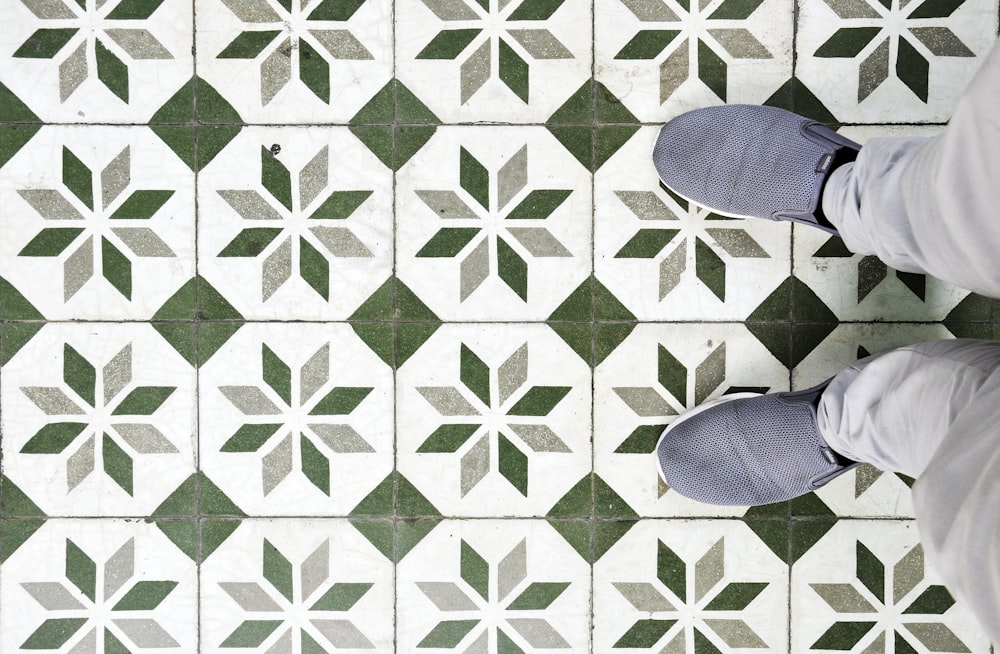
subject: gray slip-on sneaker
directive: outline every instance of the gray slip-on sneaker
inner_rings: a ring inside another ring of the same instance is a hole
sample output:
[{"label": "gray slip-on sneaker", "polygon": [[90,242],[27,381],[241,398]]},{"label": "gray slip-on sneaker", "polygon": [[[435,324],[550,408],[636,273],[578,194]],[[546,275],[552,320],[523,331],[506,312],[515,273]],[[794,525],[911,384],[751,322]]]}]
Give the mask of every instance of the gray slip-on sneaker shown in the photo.
[{"label": "gray slip-on sneaker", "polygon": [[819,433],[815,408],[829,381],[803,391],[766,394],[742,393],[722,397],[701,405],[679,417],[665,429],[656,446],[656,454],[660,475],[667,485],[686,497],[708,504],[754,506],[788,500],[815,490],[859,464],[843,457],[831,449]]},{"label": "gray slip-on sneaker", "polygon": [[726,105],[695,110],[681,115],[664,125],[659,134],[653,153],[653,162],[662,181],[668,188],[684,198],[725,216],[743,218],[752,217],[804,223],[837,235],[836,229],[822,215],[821,196],[823,187],[831,171],[841,163],[853,160],[861,146],[819,123],[779,108],[753,105]]}]

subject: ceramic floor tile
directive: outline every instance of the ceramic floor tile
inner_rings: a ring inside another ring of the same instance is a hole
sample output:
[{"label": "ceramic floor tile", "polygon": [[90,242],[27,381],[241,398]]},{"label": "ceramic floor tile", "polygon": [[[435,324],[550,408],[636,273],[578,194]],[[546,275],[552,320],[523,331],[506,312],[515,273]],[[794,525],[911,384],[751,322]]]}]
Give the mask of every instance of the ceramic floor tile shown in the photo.
[{"label": "ceramic floor tile", "polygon": [[98,129],[48,126],[9,161],[0,183],[0,201],[7,209],[0,216],[0,228],[6,236],[0,244],[0,274],[45,316],[54,319],[147,319],[194,274],[194,174],[145,128],[139,127]]},{"label": "ceramic floor tile", "polygon": [[459,325],[443,327],[401,367],[397,378],[397,469],[435,506],[446,515],[543,515],[591,469],[589,368],[557,335],[543,325],[506,325],[501,326]]},{"label": "ceramic floor tile", "polygon": [[457,0],[449,3],[432,0],[400,0],[396,5],[396,68],[398,78],[439,117],[446,122],[497,121],[524,123],[543,122],[591,77],[591,4],[580,0],[493,0]]},{"label": "ceramic floor tile", "polygon": [[247,522],[202,565],[201,584],[202,648],[208,652],[235,648],[245,651],[263,652],[284,651],[346,651],[393,652],[393,566],[345,520],[269,520]]},{"label": "ceramic floor tile", "polygon": [[987,653],[991,650],[988,641],[982,638],[970,613],[956,604],[927,565],[915,522],[906,521],[842,521],[836,525],[795,564],[792,573],[792,651],[799,652],[838,650],[857,652],[918,651]]},{"label": "ceramic floor tile", "polygon": [[660,122],[691,109],[722,103],[763,103],[792,76],[792,0],[715,0],[695,3],[671,0],[599,0],[595,5],[595,29],[596,75],[642,122]]},{"label": "ceramic floor tile", "polygon": [[295,324],[283,325],[246,325],[199,370],[201,469],[242,509],[253,515],[346,515],[392,471],[393,396],[391,370],[345,325]]},{"label": "ceramic floor tile", "polygon": [[788,586],[788,566],[769,550],[748,527],[738,522],[715,520],[683,521],[647,521],[638,523],[594,565],[594,651],[611,652],[619,650],[650,652],[723,652],[748,649],[763,652],[787,652]]},{"label": "ceramic floor tile", "polygon": [[589,650],[590,568],[545,521],[446,521],[412,551],[398,567],[398,602],[407,609],[398,613],[397,647],[401,651],[518,652],[526,653],[556,649],[583,652]]},{"label": "ceramic floor tile", "polygon": [[246,318],[274,320],[303,319],[344,319],[386,281],[392,269],[392,174],[347,128],[251,128],[243,131],[199,176],[199,206],[205,217],[199,224],[199,273]]},{"label": "ceramic floor tile", "polygon": [[946,122],[958,96],[968,83],[977,67],[968,60],[985,56],[997,37],[997,8],[992,2],[977,0],[944,3],[936,0],[882,2],[830,0],[802,0],[799,4],[796,74],[841,121],[867,123]]},{"label": "ceramic floor tile", "polygon": [[472,127],[443,129],[397,174],[397,215],[405,218],[397,223],[397,269],[400,277],[440,318],[448,320],[544,320],[589,276],[591,268],[592,227],[589,220],[580,218],[591,214],[590,175],[541,127]]},{"label": "ceramic floor tile", "polygon": [[789,224],[722,218],[666,190],[648,160],[659,131],[657,127],[644,127],[595,174],[595,275],[639,320],[672,321],[705,320],[743,320],[783,281],[789,269],[790,231]]},{"label": "ceramic floor tile", "polygon": [[345,123],[389,81],[392,75],[391,1],[387,0],[367,0],[360,2],[336,2],[329,0],[284,2],[274,1],[235,2],[220,0],[197,0],[196,6],[199,22],[213,27],[199,30],[197,42],[199,75],[209,83],[250,123]]},{"label": "ceramic floor tile", "polygon": [[5,365],[2,391],[4,475],[48,515],[148,515],[194,470],[196,441],[195,408],[195,370],[147,324],[49,324]]},{"label": "ceramic floor tile", "polygon": [[71,2],[36,0],[10,0],[0,5],[0,23],[6,27],[0,35],[0,80],[39,116],[48,122],[125,123],[142,123],[191,78],[193,71],[192,3],[187,0],[121,0],[106,2]]},{"label": "ceramic floor tile", "polygon": [[717,507],[691,501],[668,488],[659,477],[653,455],[656,443],[665,426],[686,409],[723,394],[743,391],[760,392],[788,390],[788,371],[741,325],[711,324],[639,325],[595,370],[595,431],[594,436],[595,472],[641,516],[743,515],[746,507]]},{"label": "ceramic floor tile", "polygon": [[53,650],[81,652],[195,651],[197,644],[197,580],[195,563],[179,552],[153,525],[133,521],[51,520],[4,564],[0,594],[4,607],[18,607],[0,614],[0,643],[5,651]]}]

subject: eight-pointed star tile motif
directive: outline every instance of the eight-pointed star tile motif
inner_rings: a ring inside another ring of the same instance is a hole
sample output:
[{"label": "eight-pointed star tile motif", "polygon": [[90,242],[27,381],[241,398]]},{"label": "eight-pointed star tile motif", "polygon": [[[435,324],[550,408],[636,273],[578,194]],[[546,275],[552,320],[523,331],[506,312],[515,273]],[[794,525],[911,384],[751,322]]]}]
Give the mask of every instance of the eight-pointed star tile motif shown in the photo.
[{"label": "eight-pointed star tile motif", "polygon": [[793,651],[853,650],[877,654],[906,651],[968,652],[988,651],[988,644],[981,636],[972,613],[957,605],[930,568],[926,566],[915,523],[908,521],[862,523],[863,527],[838,523],[796,563],[792,573]]},{"label": "eight-pointed star tile motif", "polygon": [[390,79],[392,70],[391,27],[391,2],[383,0],[199,0],[198,20],[214,25],[212,30],[198,30],[198,72],[229,101],[244,118],[251,122],[310,123],[346,122]]},{"label": "eight-pointed star tile motif", "polygon": [[194,175],[143,128],[113,128],[103,133],[64,127],[46,128],[12,160],[0,192],[0,199],[8,209],[0,218],[5,237],[0,245],[0,273],[19,289],[46,317],[83,319],[148,318],[194,273]]},{"label": "eight-pointed star tile motif", "polygon": [[763,392],[787,389],[788,371],[741,325],[700,324],[695,330],[689,325],[640,325],[595,370],[595,471],[641,516],[742,515],[744,508],[711,506],[691,501],[668,488],[659,477],[653,457],[655,445],[665,426],[679,414],[717,396],[737,392]]},{"label": "eight-pointed star tile motif", "polygon": [[399,647],[408,651],[428,649],[478,653],[495,652],[576,651],[586,649],[587,585],[578,581],[587,564],[543,521],[450,521],[440,526],[408,555],[399,570],[400,602],[413,609],[399,615]]},{"label": "eight-pointed star tile motif", "polygon": [[[308,514],[313,511],[345,514],[388,474],[392,461],[384,456],[391,441],[391,372],[345,325],[294,325],[277,328],[273,326],[246,326],[202,368],[202,466],[224,491],[251,514]],[[250,464],[257,470],[252,482],[245,471]],[[206,433],[216,435],[209,441],[203,440]]]},{"label": "eight-pointed star tile motif", "polygon": [[[457,128],[439,131],[439,135],[399,173],[397,187],[397,214],[409,218],[398,225],[399,276],[442,318],[475,314],[479,318],[504,320],[530,313],[537,318],[545,318],[544,307],[551,311],[585,279],[588,267],[589,222],[579,219],[589,211],[590,200],[583,186],[589,175],[570,162],[568,153],[553,149],[552,137],[536,128],[519,129],[516,141],[510,128]],[[546,171],[544,183],[528,181],[540,171]]]},{"label": "eight-pointed star tile motif", "polygon": [[191,51],[191,3],[178,0],[12,0],[0,6],[0,22],[8,26],[0,37],[0,52],[4,53],[4,81],[27,104],[42,116],[56,120],[96,122],[143,122],[191,77],[193,66]]},{"label": "eight-pointed star tile motif", "polygon": [[[325,540],[305,559],[296,566],[284,554],[265,538],[262,544],[261,567],[266,586],[253,581],[226,581],[218,584],[247,613],[258,614],[241,622],[218,646],[222,648],[247,648],[259,646],[273,634],[280,634],[268,652],[323,650],[326,642],[336,648],[373,649],[373,644],[351,620],[343,618],[372,587],[373,583],[341,582],[329,583],[330,542]],[[293,616],[296,611],[306,616]]]},{"label": "eight-pointed star tile motif", "polygon": [[345,519],[306,520],[284,519],[280,520],[248,520],[201,566],[202,641],[216,651],[250,651],[276,654],[337,651],[392,652],[392,565]]},{"label": "eight-pointed star tile motif", "polygon": [[696,107],[727,102],[762,103],[791,76],[791,34],[792,4],[790,0],[599,0],[596,5],[595,49],[597,60],[597,79],[606,85],[642,121],[663,121],[665,108],[670,115]]},{"label": "eight-pointed star tile motif", "polygon": [[217,158],[199,180],[200,206],[215,218],[199,224],[200,271],[245,317],[276,319],[344,319],[390,275],[392,250],[391,173],[346,128],[322,129],[263,129],[246,130]]},{"label": "eight-pointed star tile motif", "polygon": [[468,118],[541,122],[589,77],[590,5],[579,0],[407,0],[397,5],[398,77],[440,117],[449,122],[462,121]]},{"label": "eight-pointed star tile motif", "polygon": [[786,651],[787,617],[787,568],[744,524],[726,521],[644,521],[631,530],[595,564],[595,651],[637,650],[682,654],[739,650]]},{"label": "eight-pointed star tile motif", "polygon": [[641,320],[716,320],[724,318],[741,320],[751,313],[788,273],[790,243],[788,225],[758,220],[741,220],[721,217],[669,191],[659,180],[649,157],[658,129],[649,126],[639,131],[595,176],[595,272],[598,279]]},{"label": "eight-pointed star tile motif", "polygon": [[[586,365],[545,326],[506,325],[501,327],[458,327],[441,329],[401,368],[398,377],[400,400],[399,469],[437,508],[448,514],[463,514],[476,505],[478,513],[541,515],[590,468],[587,435],[586,385],[590,377]],[[555,385],[549,380],[558,377],[563,381]]]},{"label": "eight-pointed star tile motif", "polygon": [[194,562],[183,555],[151,524],[119,520],[51,520],[5,563],[5,577],[0,597],[6,610],[0,618],[0,647],[6,652],[58,651],[65,652],[135,652],[194,651],[196,647],[196,572]]},{"label": "eight-pointed star tile motif", "polygon": [[194,397],[194,370],[148,326],[91,324],[84,328],[72,324],[47,326],[4,367],[3,414],[5,474],[50,515],[147,515],[193,471]]},{"label": "eight-pointed star tile motif", "polygon": [[958,95],[965,87],[977,68],[967,60],[985,54],[995,40],[996,30],[995,6],[976,0],[957,2],[942,0],[811,0],[801,4],[801,26],[797,43],[797,75],[838,118],[846,122],[943,122],[948,118]]}]

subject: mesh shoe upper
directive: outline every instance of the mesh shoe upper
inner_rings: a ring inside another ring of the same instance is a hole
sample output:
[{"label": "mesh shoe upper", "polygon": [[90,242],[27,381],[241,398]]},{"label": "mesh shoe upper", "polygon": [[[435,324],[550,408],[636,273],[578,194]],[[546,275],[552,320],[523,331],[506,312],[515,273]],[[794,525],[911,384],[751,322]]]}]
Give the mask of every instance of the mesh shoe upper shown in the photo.
[{"label": "mesh shoe upper", "polygon": [[778,219],[812,214],[818,206],[822,185],[836,149],[846,145],[856,149],[856,145],[816,122],[778,108],[749,105],[727,105],[696,110],[678,116],[662,128],[653,153],[654,165],[666,186],[688,199],[726,215]]},{"label": "mesh shoe upper", "polygon": [[683,416],[666,429],[657,446],[657,456],[661,473],[666,483],[683,495],[702,502],[721,505],[759,505],[787,500],[812,491],[857,464],[845,464],[827,446],[818,431],[814,401],[821,391],[811,389],[797,393],[779,393],[729,400]]}]

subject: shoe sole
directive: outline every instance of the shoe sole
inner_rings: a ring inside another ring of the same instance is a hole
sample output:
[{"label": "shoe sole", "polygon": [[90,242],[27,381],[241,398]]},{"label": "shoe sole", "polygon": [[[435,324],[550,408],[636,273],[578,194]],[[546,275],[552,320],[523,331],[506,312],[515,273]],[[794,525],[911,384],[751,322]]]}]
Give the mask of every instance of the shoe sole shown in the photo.
[{"label": "shoe sole", "polygon": [[664,477],[662,467],[660,466],[658,452],[661,444],[671,430],[688,419],[705,411],[711,408],[734,400],[743,399],[747,399],[761,396],[764,394],[751,392],[743,392],[720,396],[713,400],[705,402],[681,415],[664,429],[656,444],[654,454],[657,458],[657,468],[660,479],[667,483]]}]

